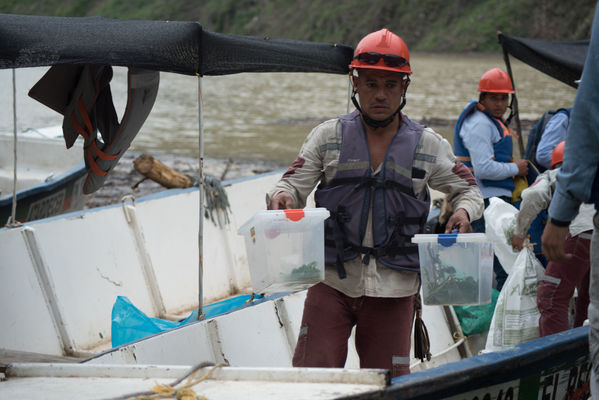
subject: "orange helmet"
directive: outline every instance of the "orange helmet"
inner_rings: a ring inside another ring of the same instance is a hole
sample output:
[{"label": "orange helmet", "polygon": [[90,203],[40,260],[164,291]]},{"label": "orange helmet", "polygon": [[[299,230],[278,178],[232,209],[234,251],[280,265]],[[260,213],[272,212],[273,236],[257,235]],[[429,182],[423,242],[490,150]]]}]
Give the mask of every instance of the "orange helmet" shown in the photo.
[{"label": "orange helmet", "polygon": [[359,42],[355,50],[353,59],[349,66],[350,69],[357,69],[361,68],[368,69],[378,69],[404,73],[408,74],[412,73],[409,62],[409,53],[408,48],[403,40],[397,35],[385,28],[367,35]]},{"label": "orange helmet", "polygon": [[550,168],[552,169],[558,164],[563,162],[565,143],[565,141],[561,141],[554,149],[552,153],[551,163],[551,167]]},{"label": "orange helmet", "polygon": [[493,68],[483,74],[480,80],[478,90],[480,92],[508,93],[514,93],[514,92],[511,80],[508,74],[502,70],[498,68]]}]

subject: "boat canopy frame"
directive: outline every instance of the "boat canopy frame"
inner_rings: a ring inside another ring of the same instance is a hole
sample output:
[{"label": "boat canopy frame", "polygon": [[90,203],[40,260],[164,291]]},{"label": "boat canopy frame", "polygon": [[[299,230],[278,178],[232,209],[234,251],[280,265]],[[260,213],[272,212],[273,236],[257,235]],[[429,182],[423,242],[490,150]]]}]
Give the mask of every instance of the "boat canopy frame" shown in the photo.
[{"label": "boat canopy frame", "polygon": [[[498,41],[502,48],[507,71],[511,79],[515,92],[516,86],[511,68],[509,55],[519,60],[541,72],[574,88],[578,88],[578,81],[582,75],[582,71],[588,50],[590,39],[575,41],[551,41],[519,37],[506,34],[498,31]],[[517,94],[514,93],[512,99],[512,112],[516,122],[516,129],[518,136],[518,143],[520,154],[524,156],[524,147],[519,116]]]}]

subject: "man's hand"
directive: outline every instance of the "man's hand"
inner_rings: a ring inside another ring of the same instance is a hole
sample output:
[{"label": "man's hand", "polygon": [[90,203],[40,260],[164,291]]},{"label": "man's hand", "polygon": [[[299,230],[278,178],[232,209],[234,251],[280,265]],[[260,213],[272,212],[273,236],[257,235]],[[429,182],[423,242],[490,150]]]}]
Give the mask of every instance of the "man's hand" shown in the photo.
[{"label": "man's hand", "polygon": [[514,160],[513,162],[517,165],[518,169],[518,176],[527,176],[528,172],[528,161],[526,160]]},{"label": "man's hand", "polygon": [[512,240],[512,247],[517,250],[522,250],[523,246],[523,243],[525,238],[517,235],[513,235]]},{"label": "man's hand", "polygon": [[564,245],[569,229],[568,227],[561,227],[553,224],[549,221],[546,225],[541,239],[542,243],[542,251],[548,261],[565,261],[572,258],[572,254],[566,254],[564,250]]},{"label": "man's hand", "polygon": [[288,209],[293,209],[293,202],[292,198],[288,193],[284,192],[278,192],[275,196],[271,198],[268,208],[269,210]]},{"label": "man's hand", "polygon": [[458,233],[472,233],[472,228],[470,223],[469,216],[465,209],[461,208],[456,210],[452,216],[449,219],[446,225],[445,233],[451,233],[454,229],[458,229]]}]

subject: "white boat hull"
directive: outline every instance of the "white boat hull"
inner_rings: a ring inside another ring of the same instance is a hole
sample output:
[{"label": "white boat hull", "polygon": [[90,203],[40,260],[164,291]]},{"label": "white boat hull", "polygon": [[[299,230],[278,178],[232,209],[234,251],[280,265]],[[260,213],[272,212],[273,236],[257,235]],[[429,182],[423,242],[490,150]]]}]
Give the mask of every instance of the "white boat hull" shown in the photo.
[{"label": "white boat hull", "polygon": [[[198,248],[199,204],[197,189],[169,190],[140,201],[78,212],[32,222],[16,228],[0,228],[0,250],[4,256],[0,268],[0,317],[13,329],[0,331],[0,348],[55,354],[70,354],[92,350],[110,339],[110,311],[118,295],[126,296],[139,308],[150,316],[163,317],[188,311],[198,306],[199,256]],[[233,184],[226,188],[231,206],[231,223],[221,228],[209,220],[204,223],[204,286],[203,299],[207,303],[249,290],[250,282],[243,240],[235,230],[257,210],[264,208],[263,193],[280,175],[271,174]]]},{"label": "white boat hull", "polygon": [[[302,368],[248,368],[232,367],[202,368],[195,377],[203,378],[188,384],[195,394],[203,395],[212,400],[248,398],[275,399],[395,399],[429,400],[434,399],[562,399],[569,398],[584,399],[589,397],[589,380],[591,368],[588,355],[588,327],[583,327],[527,342],[504,351],[486,354],[451,363],[432,369],[395,378],[390,381],[387,370],[363,370]],[[5,381],[0,383],[0,398],[13,399],[120,399],[147,393],[158,384],[180,388],[188,374],[196,369],[191,366],[60,364],[14,364],[3,370]]]},{"label": "white boat hull", "polygon": [[[110,348],[111,325],[110,312],[117,296],[125,296],[148,316],[165,318],[188,313],[199,303],[198,242],[199,213],[197,189],[165,191],[140,200],[33,222],[17,228],[0,229],[0,251],[6,255],[0,267],[0,316],[11,329],[0,331],[0,348],[56,355],[90,356]],[[226,361],[237,366],[289,366],[299,329],[305,291],[283,299],[271,300],[245,310],[177,329],[161,337],[160,341],[188,341],[189,345],[165,354],[160,343],[153,349],[152,339],[135,344],[134,351],[123,350],[105,357],[110,358],[119,353],[122,359],[108,362],[127,363],[133,358],[139,363],[174,364],[180,365],[197,360],[220,362]],[[224,183],[231,207],[230,224],[221,226],[207,219],[203,225],[203,299],[206,304],[241,293],[252,292],[243,236],[237,235],[237,229],[257,211],[264,209],[263,194],[279,179],[281,171]],[[444,352],[439,358],[438,363],[461,359],[457,348],[447,349],[456,343],[442,308],[425,306],[423,316],[433,338],[433,354]],[[282,328],[280,322],[283,305],[290,324]],[[357,366],[357,358],[353,349],[347,365]],[[240,331],[240,326],[253,328]]]},{"label": "white boat hull", "polygon": [[[208,378],[192,386],[194,393],[212,400],[265,399],[329,399],[362,394],[384,389],[388,383],[388,372],[383,370],[370,370],[350,371],[338,369],[258,369],[218,367],[213,370],[208,366],[198,371],[198,378],[208,374]],[[189,372],[190,366],[173,367],[141,366],[105,366],[100,369],[96,366],[81,364],[25,364],[11,367],[8,373],[10,379],[0,384],[0,398],[58,400],[75,398],[82,399],[106,399],[148,392],[157,384],[167,385]]]}]

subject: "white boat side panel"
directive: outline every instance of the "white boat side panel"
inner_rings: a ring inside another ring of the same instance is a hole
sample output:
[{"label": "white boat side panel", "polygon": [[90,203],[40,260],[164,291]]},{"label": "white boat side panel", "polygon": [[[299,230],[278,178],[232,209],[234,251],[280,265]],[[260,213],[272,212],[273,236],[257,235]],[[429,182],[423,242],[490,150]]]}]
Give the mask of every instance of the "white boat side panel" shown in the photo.
[{"label": "white boat side panel", "polygon": [[[87,362],[93,364],[152,364],[175,365],[197,364],[204,361],[217,362],[226,362],[233,366],[256,367],[290,367],[293,348],[289,343],[287,334],[281,324],[274,300],[263,303],[208,320],[192,323],[174,330],[150,337],[93,359]],[[292,337],[297,337],[297,331],[292,333]]]},{"label": "white boat side panel", "polygon": [[301,320],[302,320],[304,304],[307,292],[307,290],[303,290],[283,297],[288,317],[289,317],[290,330],[295,334],[295,340],[294,344],[296,344],[298,335],[301,327]]},{"label": "white boat side panel", "polygon": [[348,353],[344,367],[347,368],[360,368],[360,360],[356,350],[355,341],[355,335],[356,327],[354,326],[351,332],[350,337],[348,340]]},{"label": "white boat side panel", "polygon": [[59,338],[47,304],[40,287],[32,260],[28,255],[28,251],[22,233],[23,228],[0,230],[0,253],[2,257],[0,264],[0,317],[2,328],[0,332],[0,348],[13,350],[54,354],[62,354],[61,342]]},{"label": "white boat side panel", "polygon": [[[306,291],[302,291],[204,321],[192,323],[145,339],[104,354],[86,362],[93,364],[143,364],[184,365],[189,363],[196,364],[204,361],[219,362],[227,362],[234,366],[253,367],[290,367],[300,327]],[[347,368],[359,368],[359,361],[353,343],[353,335],[350,341]]]},{"label": "white boat side panel", "polygon": [[[148,201],[142,201],[135,203],[135,207],[140,226],[145,240],[145,248],[148,252],[160,291],[167,313],[177,313],[192,309],[198,305],[198,198],[197,191],[187,191],[176,195],[162,197]],[[158,317],[152,313],[151,316]]]},{"label": "white boat side panel", "polygon": [[214,302],[241,292],[246,292],[250,291],[249,270],[247,264],[239,261],[241,257],[236,257],[235,254],[245,254],[245,248],[239,246],[235,229],[231,224],[227,225],[222,228],[218,228],[212,221],[205,221],[204,226],[204,287],[210,287],[211,290],[204,290],[204,304]]},{"label": "white boat side panel", "polygon": [[288,342],[287,336],[279,319],[274,301],[269,301],[246,309],[241,312],[233,312],[218,318],[218,333],[221,340],[221,347],[225,359],[231,366],[274,367],[291,367],[292,350]]},{"label": "white boat side panel", "polygon": [[158,360],[162,365],[195,365],[205,361],[210,362],[215,362],[205,322],[197,322],[187,325],[183,328],[175,329],[159,335],[152,336],[133,344],[123,346],[116,350],[104,354],[86,362],[88,364],[109,364],[113,365],[128,364],[150,364]]},{"label": "white boat side panel", "polygon": [[[48,399],[48,400],[69,398],[94,399],[112,398],[149,391],[156,383],[171,384],[177,378],[183,376],[191,367],[143,366],[94,366],[78,364],[61,365],[52,364],[13,366],[7,373],[8,379],[0,385],[0,398],[7,398]],[[313,369],[309,368],[295,369],[254,369],[225,367],[214,369],[207,378],[192,387],[196,395],[202,395],[212,400],[235,400],[243,398],[280,399],[331,399],[383,389],[386,383],[385,371],[378,370],[368,370],[352,371],[337,369]],[[193,376],[198,377],[206,375],[210,368],[205,368]]]},{"label": "white boat side panel", "polygon": [[[177,329],[169,332],[169,338],[165,341],[160,340],[160,335],[150,338],[148,343],[143,352],[138,352],[137,364],[146,364],[151,363],[151,360],[164,360],[164,365],[194,365],[203,362],[216,362],[213,355],[212,344],[207,330],[207,326],[206,322],[197,322],[186,326],[187,329]],[[139,348],[140,342],[135,346]]]},{"label": "white boat side panel", "polygon": [[[149,392],[157,383],[166,385],[172,383],[174,379],[110,378],[93,377],[89,378],[66,377],[62,378],[15,378],[3,383],[0,389],[0,397],[8,399],[49,400],[61,400],[74,398],[89,400],[115,398],[124,395],[132,395],[141,392]],[[194,392],[211,400],[226,400],[255,399],[274,400],[337,399],[341,396],[355,395],[381,389],[377,386],[346,383],[327,382],[321,383],[297,382],[240,381],[206,380],[194,386]]]},{"label": "white boat side panel", "polygon": [[[204,361],[217,362],[227,362],[232,365],[248,367],[265,366],[291,366],[292,349],[289,344],[285,330],[281,326],[274,301],[269,301],[215,318],[189,324],[145,339],[106,353],[87,362],[91,364],[150,364],[177,365],[196,364]],[[297,330],[290,335],[297,337]]]},{"label": "white boat side panel", "polygon": [[[184,193],[136,203],[137,212],[162,296],[168,313],[176,313],[196,307],[198,303],[198,285],[199,255],[198,244],[199,222],[199,191],[186,191]],[[276,175],[267,175],[263,177],[238,182],[225,188],[231,205],[230,223],[220,226],[209,218],[204,218],[203,225],[203,302],[207,304],[246,290],[250,287],[249,272],[243,238],[237,234],[237,228],[253,215],[256,211],[264,208],[262,196],[256,196],[256,193],[265,193],[275,181]],[[214,213],[217,223],[219,217]]]},{"label": "white boat side panel", "polygon": [[[110,335],[110,313],[117,295],[126,296],[147,315],[157,317],[157,313],[145,280],[134,232],[125,217],[121,206],[99,209],[31,224],[57,303],[71,342],[75,351],[97,348],[102,341],[107,342]],[[178,313],[198,305],[198,190],[190,190],[135,203],[135,210],[143,238],[142,247],[147,251],[160,295],[168,313]],[[237,234],[237,229],[258,211],[264,209],[264,194],[279,178],[280,174],[267,174],[257,178],[237,181],[226,187],[232,212],[229,225],[219,229],[210,219],[204,219],[204,305],[232,295],[249,287],[249,273],[243,237]],[[300,327],[305,292],[283,299],[288,326],[284,329],[274,328],[276,339],[272,338],[285,352],[284,360],[274,359],[276,365],[290,365],[290,359]],[[5,239],[0,242],[6,256],[3,265],[12,270],[29,271],[30,276],[36,277],[21,234],[13,230],[1,230]],[[429,328],[433,355],[454,343],[441,312],[431,316],[425,307],[424,318]],[[33,309],[47,308],[38,288],[15,281],[16,276],[0,283],[10,289],[19,286],[20,294]],[[40,348],[20,347],[4,338],[0,345],[8,349],[36,351],[59,355],[54,339]],[[270,322],[283,317],[271,311],[259,317],[248,317],[247,323],[264,323],[264,331]],[[352,340],[349,348],[348,367],[359,365]],[[260,359],[249,355],[248,360],[240,360],[240,365],[266,365]],[[224,353],[231,351],[231,360],[238,358],[236,347],[224,341]],[[3,310],[1,316],[13,321],[22,320],[22,313],[11,315],[10,311]],[[227,316],[218,324],[218,330],[228,336]],[[13,337],[23,338],[23,343],[31,342],[19,327]],[[46,332],[53,326],[49,314],[44,312],[49,323]],[[456,359],[457,349],[444,355]],[[159,363],[164,361],[149,356],[148,362]],[[180,364],[181,356],[175,356],[175,363]],[[20,247],[8,244],[21,242]],[[183,330],[177,330],[177,335],[182,335]]]},{"label": "white boat side panel", "polygon": [[127,224],[121,207],[112,207],[71,217],[54,219],[32,225],[53,285],[59,308],[70,336],[76,349],[87,349],[110,337],[111,311],[117,296],[126,296],[140,309],[146,313],[152,314],[152,305],[144,279],[132,234]]},{"label": "white boat side panel", "polygon": [[[202,361],[227,362],[234,366],[255,367],[290,367],[300,327],[306,291],[302,291],[205,321],[194,323],[163,333],[124,347],[117,351],[110,352],[88,362],[91,363],[143,363],[181,365],[186,362],[197,363]],[[438,306],[424,306],[423,315],[430,336],[432,360],[423,364],[412,356],[410,361],[414,371],[426,369],[460,359],[460,355],[454,340],[452,334],[447,326],[442,308]],[[354,335],[353,330],[348,345],[348,357],[344,368],[359,368],[359,360],[354,344]],[[180,349],[175,353],[164,352],[164,348]]]}]

